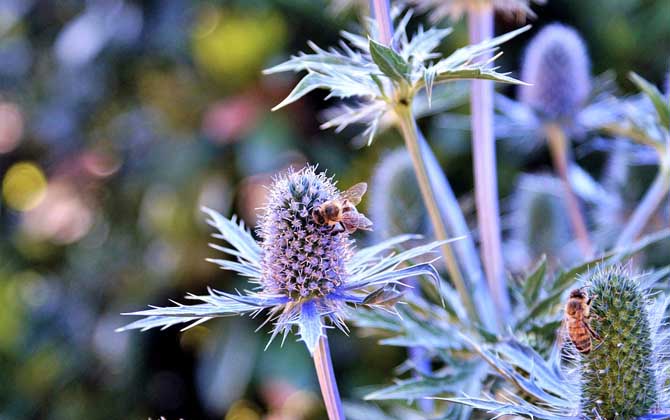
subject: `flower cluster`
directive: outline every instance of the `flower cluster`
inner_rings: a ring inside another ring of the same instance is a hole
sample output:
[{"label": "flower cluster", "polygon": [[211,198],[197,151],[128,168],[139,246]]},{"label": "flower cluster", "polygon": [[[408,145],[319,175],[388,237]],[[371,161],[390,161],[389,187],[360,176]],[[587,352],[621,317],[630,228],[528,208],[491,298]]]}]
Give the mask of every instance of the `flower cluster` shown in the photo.
[{"label": "flower cluster", "polygon": [[382,256],[385,251],[411,239],[417,239],[417,235],[401,235],[355,252],[348,231],[315,224],[311,214],[313,209],[326,201],[339,198],[340,194],[332,180],[311,165],[298,171],[292,170],[275,178],[264,213],[260,217],[258,233],[263,241],[259,244],[236,218],[227,219],[211,209],[203,209],[210,217],[209,223],[219,231],[214,237],[228,242],[231,248],[213,244],[213,248],[235,257],[237,261],[226,259],[209,259],[223,269],[230,270],[249,278],[256,289],[234,294],[210,289],[210,294],[202,296],[190,295],[186,298],[202,302],[198,304],[157,307],[128,314],[145,317],[119,330],[161,328],[188,322],[187,328],[217,317],[246,313],[256,315],[265,310],[270,314],[267,322],[274,321],[272,338],[281,334],[285,338],[295,325],[301,338],[312,354],[323,335],[326,321],[346,332],[344,321],[349,305],[387,308],[387,303],[365,298],[380,295],[385,288],[392,290],[403,286],[402,279],[425,275],[437,280],[438,274],[430,263],[412,263],[416,258],[431,252],[442,243],[437,242]]},{"label": "flower cluster", "polygon": [[289,296],[294,299],[326,296],[346,281],[347,274],[345,263],[351,256],[351,240],[346,233],[336,234],[332,226],[318,224],[312,219],[311,211],[327,201],[339,200],[339,193],[331,181],[323,173],[315,174],[313,167],[303,171],[291,173],[287,176],[278,178],[270,192],[269,202],[259,221],[258,233],[262,240],[262,273],[261,282],[265,290]]}]

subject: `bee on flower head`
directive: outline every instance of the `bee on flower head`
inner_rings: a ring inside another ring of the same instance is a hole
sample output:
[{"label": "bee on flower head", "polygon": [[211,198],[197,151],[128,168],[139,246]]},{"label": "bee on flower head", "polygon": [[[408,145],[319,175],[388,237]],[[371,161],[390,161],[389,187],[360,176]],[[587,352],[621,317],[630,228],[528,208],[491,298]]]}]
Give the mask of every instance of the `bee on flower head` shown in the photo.
[{"label": "bee on flower head", "polygon": [[570,296],[565,308],[565,313],[564,326],[571,341],[579,352],[583,354],[588,354],[592,349],[592,339],[600,339],[599,335],[593,330],[590,324],[591,310],[591,303],[594,297],[589,297],[586,291],[580,288],[571,291]]},{"label": "bee on flower head", "polygon": [[317,225],[340,226],[340,232],[354,233],[357,229],[366,230],[372,230],[372,222],[362,214],[358,212],[355,206],[360,203],[362,197],[365,193],[367,189],[367,184],[363,182],[356,184],[341,194],[340,198],[327,201],[312,210],[312,218]]}]

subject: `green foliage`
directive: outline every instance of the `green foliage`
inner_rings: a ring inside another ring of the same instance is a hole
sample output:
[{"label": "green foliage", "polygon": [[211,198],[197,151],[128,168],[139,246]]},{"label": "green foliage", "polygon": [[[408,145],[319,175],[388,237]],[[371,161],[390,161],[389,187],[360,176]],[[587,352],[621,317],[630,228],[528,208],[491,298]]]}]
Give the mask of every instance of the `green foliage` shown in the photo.
[{"label": "green foliage", "polygon": [[410,81],[409,76],[411,68],[409,64],[398,54],[392,49],[371,39],[369,43],[369,49],[372,59],[379,68],[381,72],[395,82]]},{"label": "green foliage", "polygon": [[649,303],[646,293],[626,269],[619,267],[613,267],[596,272],[592,278],[588,294],[593,297],[592,305],[591,326],[600,337],[593,340],[594,349],[581,357],[580,366],[582,385],[582,410],[587,416],[594,412],[607,419],[626,419],[647,413],[657,400],[657,387],[654,370],[662,368],[654,365],[652,340],[648,309]]}]

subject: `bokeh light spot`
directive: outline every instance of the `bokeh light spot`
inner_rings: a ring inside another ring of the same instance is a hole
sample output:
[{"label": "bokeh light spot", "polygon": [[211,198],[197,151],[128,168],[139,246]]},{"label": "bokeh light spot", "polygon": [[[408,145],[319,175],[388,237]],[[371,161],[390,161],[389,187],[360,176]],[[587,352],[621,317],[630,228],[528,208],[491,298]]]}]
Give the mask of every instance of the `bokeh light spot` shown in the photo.
[{"label": "bokeh light spot", "polygon": [[5,103],[0,102],[0,154],[8,153],[15,149],[19,143],[23,134],[24,124],[23,116],[19,108],[14,104],[5,102]]},{"label": "bokeh light spot", "polygon": [[234,403],[230,408],[228,412],[225,417],[225,420],[260,420],[261,418],[257,411],[252,408],[250,404],[246,401],[241,400]]},{"label": "bokeh light spot", "polygon": [[10,167],[3,180],[2,187],[3,197],[8,206],[16,210],[23,211],[29,210],[35,207],[41,202],[44,197],[47,185],[46,179],[41,169],[35,163],[29,162],[19,162]]}]

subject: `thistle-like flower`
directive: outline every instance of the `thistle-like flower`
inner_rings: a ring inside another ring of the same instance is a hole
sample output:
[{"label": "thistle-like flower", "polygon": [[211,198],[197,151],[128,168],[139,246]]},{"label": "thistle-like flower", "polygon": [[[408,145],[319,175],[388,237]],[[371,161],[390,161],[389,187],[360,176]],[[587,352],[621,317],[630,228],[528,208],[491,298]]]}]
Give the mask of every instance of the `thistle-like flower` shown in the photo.
[{"label": "thistle-like flower", "polygon": [[574,29],[561,24],[550,24],[542,29],[531,41],[525,51],[521,68],[521,79],[529,84],[518,87],[518,102],[501,95],[496,96],[496,106],[500,113],[496,122],[496,137],[501,138],[508,138],[531,150],[544,143],[546,136],[545,125],[551,123],[559,124],[570,135],[581,135],[616,119],[613,105],[617,102],[610,94],[613,84],[612,75],[606,73],[592,80],[590,72],[590,61],[584,41]]},{"label": "thistle-like flower", "polygon": [[[629,418],[646,414],[659,402],[659,387],[666,374],[662,368],[663,350],[652,341],[652,330],[650,298],[649,293],[641,288],[637,279],[631,276],[626,268],[616,267],[596,272],[588,288],[592,299],[590,327],[600,336],[593,339],[594,349],[587,354],[583,354],[580,360],[582,413],[595,414],[607,419],[620,418]],[[660,333],[658,338],[665,338],[666,334]]]},{"label": "thistle-like flower", "polygon": [[533,39],[527,47],[522,66],[522,79],[530,84],[519,87],[520,100],[537,111],[542,118],[554,121],[574,116],[585,103],[591,89],[591,83],[589,59],[584,42],[575,30],[560,24],[551,24],[542,29]]},{"label": "thistle-like flower", "polygon": [[315,223],[311,210],[328,201],[342,198],[332,179],[309,166],[297,171],[291,170],[276,177],[270,189],[269,200],[260,218],[257,232],[262,241],[259,245],[240,221],[225,218],[213,210],[203,209],[210,216],[209,223],[219,231],[212,236],[230,243],[230,247],[211,245],[216,249],[235,257],[237,261],[225,259],[210,259],[223,269],[230,270],[248,278],[257,288],[240,293],[229,293],[213,290],[206,296],[188,295],[187,299],[204,302],[199,304],[158,307],[128,314],[145,317],[124,327],[119,330],[161,328],[188,322],[188,328],[213,318],[237,314],[257,315],[266,309],[270,315],[266,322],[274,321],[271,340],[280,334],[285,338],[294,326],[298,326],[298,334],[312,354],[319,340],[325,334],[326,322],[346,332],[345,320],[349,304],[376,307],[375,301],[365,299],[371,293],[386,287],[390,288],[401,287],[403,278],[424,275],[437,279],[437,274],[431,263],[411,264],[412,259],[430,252],[441,244],[435,243],[417,247],[395,254],[380,256],[384,251],[417,236],[409,235],[399,236],[370,247],[355,251],[354,242],[347,231]]}]

